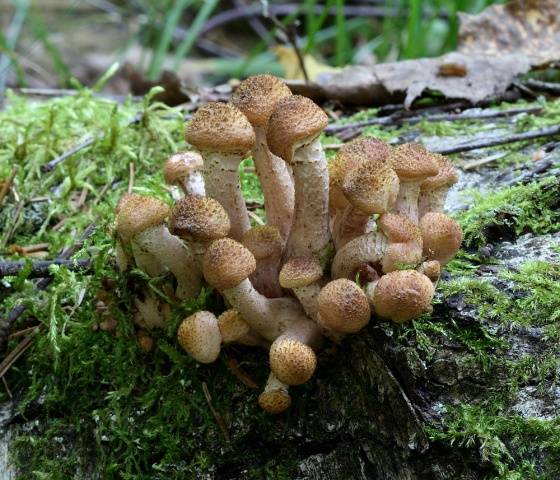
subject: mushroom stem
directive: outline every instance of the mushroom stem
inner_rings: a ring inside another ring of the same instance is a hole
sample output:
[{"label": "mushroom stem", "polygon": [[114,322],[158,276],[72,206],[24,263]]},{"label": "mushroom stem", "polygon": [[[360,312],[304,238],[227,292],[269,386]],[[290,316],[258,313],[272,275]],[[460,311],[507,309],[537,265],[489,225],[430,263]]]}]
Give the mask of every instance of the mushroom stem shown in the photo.
[{"label": "mushroom stem", "polygon": [[191,194],[192,195],[198,195],[203,196],[206,194],[205,189],[205,185],[203,176],[202,172],[198,171],[193,171],[188,177],[185,181],[180,183],[179,186],[185,195]]},{"label": "mushroom stem", "polygon": [[329,213],[328,176],[326,159],[319,138],[315,138],[312,142],[296,149],[291,163],[294,175],[295,189],[295,211],[294,218],[287,244],[285,258],[289,258],[297,256],[313,256],[323,265],[325,264],[329,253],[330,236],[329,231]]},{"label": "mushroom stem", "polygon": [[418,207],[418,201],[420,193],[420,188],[421,182],[409,182],[401,179],[399,191],[394,210],[397,213],[407,218],[413,223],[418,224],[419,220]]},{"label": "mushroom stem", "polygon": [[250,224],[249,217],[241,189],[239,178],[239,164],[242,159],[238,154],[229,154],[210,152],[203,152],[204,162],[204,178],[206,189],[206,194],[220,203],[227,212],[231,222],[231,237],[239,241],[245,232],[250,229]]},{"label": "mushroom stem", "polygon": [[427,212],[443,212],[446,199],[449,190],[449,186],[445,186],[437,189],[421,191],[418,200],[418,217],[421,219]]},{"label": "mushroom stem", "polygon": [[192,254],[185,246],[181,240],[170,233],[165,225],[156,225],[145,230],[134,236],[133,242],[141,251],[153,256],[172,272],[176,279],[178,284],[176,294],[179,299],[184,300],[196,297],[200,291],[202,283],[202,276],[201,271]]},{"label": "mushroom stem", "polygon": [[336,254],[333,260],[331,268],[332,279],[343,278],[353,279],[360,267],[365,264],[371,264],[380,263],[388,245],[387,237],[381,232],[377,231],[364,234],[346,243]]},{"label": "mushroom stem", "polygon": [[316,322],[320,321],[319,320],[318,307],[318,297],[321,290],[321,285],[317,282],[316,282],[306,286],[292,288],[293,293],[299,301],[307,315],[311,318]]},{"label": "mushroom stem", "polygon": [[336,216],[333,229],[333,237],[337,251],[347,243],[353,239],[368,232],[371,223],[372,215],[367,214],[351,205],[348,205],[343,211],[339,211]]},{"label": "mushroom stem", "polygon": [[131,248],[134,260],[134,262],[139,269],[145,272],[152,277],[158,276],[164,274],[166,270],[161,261],[157,259],[154,255],[150,253],[137,244],[136,242],[132,241],[131,244]]},{"label": "mushroom stem", "polygon": [[266,140],[266,128],[259,126],[254,126],[256,141],[253,151],[253,158],[256,170],[263,193],[267,220],[267,224],[273,226],[277,227],[283,240],[287,239],[291,228],[294,211],[294,183],[288,165],[280,158],[270,152]]},{"label": "mushroom stem", "polygon": [[268,377],[267,382],[263,391],[260,395],[258,401],[262,409],[271,414],[278,414],[288,409],[291,404],[291,398],[289,392],[289,386],[282,382],[271,372]]}]

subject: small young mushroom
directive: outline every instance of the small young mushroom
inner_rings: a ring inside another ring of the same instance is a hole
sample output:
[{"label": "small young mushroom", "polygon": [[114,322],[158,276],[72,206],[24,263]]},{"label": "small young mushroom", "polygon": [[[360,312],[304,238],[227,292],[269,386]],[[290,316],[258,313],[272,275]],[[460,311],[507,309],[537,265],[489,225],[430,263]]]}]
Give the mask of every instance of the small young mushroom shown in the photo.
[{"label": "small young mushroom", "polygon": [[431,154],[434,160],[438,164],[439,170],[437,175],[430,177],[423,181],[420,188],[419,205],[419,216],[420,220],[427,212],[443,212],[445,201],[449,190],[458,180],[458,174],[451,161],[442,155],[438,154]]},{"label": "small young mushroom", "polygon": [[184,300],[196,297],[201,290],[201,274],[192,254],[183,244],[180,239],[171,234],[163,222],[169,214],[169,207],[164,203],[154,198],[132,194],[127,194],[120,200],[117,217],[117,230],[123,242],[132,242],[135,260],[145,253],[144,258],[151,258],[155,259],[172,272],[178,283],[176,294],[179,299]]},{"label": "small young mushroom", "polygon": [[254,128],[256,140],[252,153],[256,171],[259,178],[264,198],[267,224],[277,228],[284,242],[287,238],[291,227],[294,208],[294,186],[289,167],[283,160],[270,152],[266,139],[266,125],[273,110],[280,99],[291,96],[291,91],[281,80],[271,75],[254,75],[242,81],[232,95],[231,101],[247,118]]},{"label": "small young mushroom", "polygon": [[323,270],[321,266],[317,261],[310,257],[293,257],[284,264],[280,272],[279,277],[280,285],[284,288],[292,290],[300,302],[308,316],[317,321],[319,309],[318,302],[318,297],[321,290],[321,286],[318,282],[323,276]]},{"label": "small young mushroom", "polygon": [[137,331],[136,336],[138,345],[141,350],[147,353],[153,349],[154,345],[154,341],[150,334],[146,331],[141,329]]},{"label": "small young mushroom", "polygon": [[231,223],[231,236],[239,241],[245,232],[250,228],[249,216],[241,190],[239,178],[239,164],[254,146],[255,142],[255,136],[252,126],[244,115],[232,105],[214,102],[204,105],[194,114],[191,121],[186,125],[185,136],[186,140],[202,153],[204,160],[204,177],[207,196],[215,199],[222,205],[229,215]]},{"label": "small young mushroom", "polygon": [[457,222],[445,214],[437,212],[428,212],[422,218],[419,225],[422,234],[423,242],[423,253],[426,259],[439,261],[441,265],[444,265],[455,256],[459,249],[461,244],[463,235],[461,228]]},{"label": "small young mushroom", "polygon": [[270,346],[263,338],[253,332],[252,332],[248,324],[244,321],[239,312],[233,309],[229,309],[222,313],[218,318],[218,325],[221,335],[222,341],[224,344],[235,343],[250,346],[262,346],[266,348]]},{"label": "small young mushroom", "polygon": [[332,277],[354,279],[356,275],[364,265],[370,265],[385,273],[401,267],[420,263],[422,256],[422,237],[419,227],[403,216],[387,213],[380,216],[378,223],[378,231],[366,233],[350,241],[336,253],[331,268]]},{"label": "small young mushroom", "polygon": [[291,397],[289,393],[288,386],[277,379],[272,371],[269,376],[264,390],[260,395],[258,399],[258,403],[265,412],[272,414],[278,414],[287,410],[291,404]]},{"label": "small young mushroom", "polygon": [[171,212],[170,225],[170,231],[188,243],[192,250],[198,265],[201,266],[202,258],[208,245],[213,241],[227,236],[231,226],[229,216],[223,207],[215,200],[209,197],[203,197],[195,195],[187,195],[178,201],[177,201]]},{"label": "small young mushroom", "polygon": [[425,313],[431,313],[433,309],[431,303],[434,293],[434,287],[429,278],[415,270],[402,270],[388,273],[379,279],[373,291],[373,295],[369,299],[373,306],[375,313],[381,317],[389,319],[397,323],[403,323],[419,317]]},{"label": "small young mushroom", "polygon": [[189,194],[205,196],[205,191],[204,182],[202,174],[203,164],[203,160],[200,154],[193,151],[183,151],[171,155],[165,163],[163,172],[165,181],[168,185],[174,185],[179,187],[185,195]]},{"label": "small young mushroom", "polygon": [[208,311],[199,311],[184,319],[180,325],[177,334],[179,343],[183,349],[189,353],[195,360],[201,363],[212,363],[218,358],[221,348],[222,339],[217,319],[214,314]]},{"label": "small young mushroom", "polygon": [[414,223],[418,225],[418,200],[420,192],[420,187],[422,183],[426,178],[437,175],[439,169],[437,164],[432,155],[421,144],[403,144],[393,149],[389,155],[388,160],[399,177],[400,184],[400,188],[394,211],[406,217]]},{"label": "small young mushroom", "polygon": [[326,328],[335,332],[346,333],[356,333],[368,324],[371,316],[370,306],[367,298],[362,289],[355,282],[342,278],[331,281],[321,289],[318,300],[320,319],[321,324]]},{"label": "small young mushroom", "polygon": [[334,237],[336,248],[339,249],[349,241],[358,236],[365,233],[373,214],[381,214],[387,212],[395,204],[399,190],[399,180],[397,175],[388,164],[376,159],[370,159],[351,171],[343,181],[341,187],[349,203],[342,213],[337,215],[335,222]]},{"label": "small young mushroom", "polygon": [[320,142],[319,136],[328,123],[328,117],[318,106],[309,99],[298,95],[294,95],[280,99],[271,115],[267,126],[267,141],[271,152],[280,157],[293,167],[295,190],[295,211],[292,225],[287,244],[284,258],[288,259],[295,256],[314,256],[324,265],[330,254],[328,175],[326,158]]},{"label": "small young mushroom", "polygon": [[441,265],[439,261],[435,260],[426,260],[418,267],[418,271],[426,276],[435,284],[438,282],[441,274]]},{"label": "small young mushroom", "polygon": [[256,271],[251,275],[250,280],[257,291],[269,298],[275,298],[283,295],[282,289],[278,280],[278,276],[283,248],[283,241],[278,228],[268,225],[252,227],[243,237],[242,244],[252,253],[256,260]]}]

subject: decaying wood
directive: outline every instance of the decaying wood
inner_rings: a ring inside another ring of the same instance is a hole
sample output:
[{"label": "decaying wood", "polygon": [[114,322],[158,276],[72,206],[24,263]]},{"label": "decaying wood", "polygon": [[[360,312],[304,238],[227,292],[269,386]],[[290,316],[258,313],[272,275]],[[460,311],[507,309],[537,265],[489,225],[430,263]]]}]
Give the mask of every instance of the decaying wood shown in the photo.
[{"label": "decaying wood", "polygon": [[[88,259],[77,260],[57,259],[52,260],[41,260],[31,262],[31,269],[28,278],[39,278],[51,276],[48,268],[52,265],[64,266],[71,271],[87,271],[91,266],[91,261]],[[18,275],[26,267],[27,263],[24,261],[0,261],[0,277]]]}]

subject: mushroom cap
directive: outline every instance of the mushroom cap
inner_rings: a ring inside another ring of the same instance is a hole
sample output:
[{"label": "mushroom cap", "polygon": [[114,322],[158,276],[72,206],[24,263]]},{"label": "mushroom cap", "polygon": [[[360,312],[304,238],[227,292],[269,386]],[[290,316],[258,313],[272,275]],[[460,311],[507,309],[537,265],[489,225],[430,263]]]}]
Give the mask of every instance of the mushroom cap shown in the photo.
[{"label": "mushroom cap", "polygon": [[439,278],[441,274],[441,265],[439,261],[435,260],[427,260],[429,261],[424,261],[420,267],[419,271],[428,277],[432,282],[436,282]]},{"label": "mushroom cap", "polygon": [[340,278],[330,282],[321,289],[318,298],[319,311],[321,323],[329,329],[339,332],[348,333],[354,333],[358,331],[368,324],[371,314],[369,303],[367,297],[359,286],[354,282],[348,279]]},{"label": "mushroom cap", "polygon": [[401,270],[388,273],[380,278],[373,293],[373,306],[376,313],[381,317],[390,319],[397,323],[403,323],[416,318],[424,314],[432,311],[431,303],[434,292],[434,287],[431,281],[424,275],[414,270]]},{"label": "mushroom cap", "polygon": [[422,245],[412,242],[407,243],[390,243],[385,252],[382,259],[382,269],[383,273],[393,272],[391,271],[415,268],[422,261]]},{"label": "mushroom cap", "polygon": [[389,155],[388,160],[399,177],[400,181],[416,182],[420,182],[424,180],[428,177],[437,175],[439,170],[438,165],[433,156],[421,144],[403,144],[393,149]]},{"label": "mushroom cap", "polygon": [[270,225],[263,225],[254,227],[247,231],[243,237],[242,240],[243,245],[252,253],[257,260],[267,258],[273,256],[280,256],[283,248],[283,242],[278,228]]},{"label": "mushroom cap", "polygon": [[223,290],[235,287],[250,276],[256,270],[256,261],[251,252],[240,243],[230,238],[223,238],[214,241],[208,248],[203,258],[202,266],[204,276],[208,283],[219,290]]},{"label": "mushroom cap", "polygon": [[218,326],[221,334],[222,340],[225,343],[235,342],[250,332],[250,328],[237,310],[233,309],[229,309],[221,314],[218,318]]},{"label": "mushroom cap", "polygon": [[267,127],[267,142],[271,152],[288,162],[292,162],[293,150],[317,138],[328,123],[328,118],[324,111],[309,98],[297,95],[292,95],[279,100],[270,116]]},{"label": "mushroom cap", "polygon": [[312,348],[300,341],[293,338],[282,336],[275,340],[271,346],[269,353],[269,358],[271,369],[276,377],[282,382],[288,385],[299,385],[304,383],[310,379],[316,369],[317,361],[316,355]]},{"label": "mushroom cap", "polygon": [[366,214],[383,213],[395,204],[399,190],[399,178],[393,169],[385,162],[376,159],[374,160],[369,160],[348,173],[342,183],[342,188],[346,197],[351,204]]},{"label": "mushroom cap", "polygon": [[287,410],[291,404],[291,396],[286,388],[275,388],[271,390],[266,390],[261,393],[258,399],[259,406],[266,412],[272,414],[279,414]]},{"label": "mushroom cap", "polygon": [[185,137],[188,142],[200,151],[217,152],[228,154],[239,154],[244,155],[253,148],[255,141],[255,133],[248,119],[234,105],[216,102],[212,102],[200,107],[187,125],[185,131]]},{"label": "mushroom cap", "polygon": [[182,238],[198,241],[206,241],[213,240],[227,236],[231,226],[229,216],[219,202],[209,197],[205,197],[197,195],[187,194],[181,199],[177,201],[171,212],[170,231],[174,234]]},{"label": "mushroom cap", "polygon": [[448,187],[456,183],[459,178],[457,171],[454,167],[453,163],[446,157],[440,154],[432,153],[431,156],[437,164],[439,169],[437,175],[429,177],[421,183],[421,191],[429,191],[444,187]]},{"label": "mushroom cap", "polygon": [[323,275],[323,270],[321,266],[316,260],[311,257],[293,257],[284,264],[279,274],[279,282],[282,287],[290,289],[296,288],[305,287],[319,280]]},{"label": "mushroom cap", "polygon": [[394,213],[383,213],[378,220],[378,227],[387,237],[390,243],[414,243],[422,246],[422,234],[418,226],[405,217]]},{"label": "mushroom cap", "polygon": [[445,214],[438,212],[428,212],[422,218],[419,225],[423,240],[423,252],[425,257],[429,260],[435,260],[439,261],[441,265],[445,265],[449,260],[453,258],[458,251],[462,242],[463,234],[461,228],[457,222]]},{"label": "mushroom cap", "polygon": [[167,204],[156,198],[134,194],[125,194],[120,198],[117,208],[117,216],[116,221],[118,234],[124,242],[128,242],[137,234],[149,228],[163,223],[170,213],[170,208]]},{"label": "mushroom cap", "polygon": [[201,170],[203,166],[203,161],[201,156],[198,152],[190,151],[184,151],[182,152],[177,152],[169,157],[164,166],[164,179],[167,184],[172,185],[185,179],[193,172]]},{"label": "mushroom cap", "polygon": [[195,360],[201,363],[212,363],[218,358],[220,351],[222,339],[218,325],[218,321],[212,312],[205,311],[199,311],[183,320],[179,327],[177,334],[179,343],[183,349],[189,353]]},{"label": "mushroom cap", "polygon": [[241,82],[231,97],[231,103],[244,113],[251,124],[255,127],[261,127],[266,125],[273,110],[280,99],[292,95],[290,90],[285,83],[276,77],[271,75],[264,74],[251,76]]}]

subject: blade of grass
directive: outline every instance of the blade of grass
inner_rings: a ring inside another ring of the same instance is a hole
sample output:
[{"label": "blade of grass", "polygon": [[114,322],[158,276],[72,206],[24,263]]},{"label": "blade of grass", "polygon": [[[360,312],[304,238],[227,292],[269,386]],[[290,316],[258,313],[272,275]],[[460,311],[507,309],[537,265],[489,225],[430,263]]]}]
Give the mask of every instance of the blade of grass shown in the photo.
[{"label": "blade of grass", "polygon": [[344,66],[349,61],[350,55],[350,42],[346,28],[346,21],[344,9],[345,1],[343,0],[336,0],[336,8],[335,23],[337,28],[336,43],[336,65],[340,67]]},{"label": "blade of grass", "polygon": [[406,33],[406,43],[402,53],[402,57],[407,59],[416,58],[426,49],[422,37],[422,14],[423,0],[410,0],[409,5],[409,12]]},{"label": "blade of grass", "polygon": [[327,0],[324,8],[320,15],[316,17],[315,11],[317,0],[307,0],[306,3],[307,16],[306,14],[307,24],[307,30],[306,28],[307,40],[304,52],[305,54],[310,53],[314,50],[316,42],[316,35],[321,29],[328,16],[329,9],[333,6],[335,0]]},{"label": "blade of grass", "polygon": [[148,69],[147,75],[150,80],[155,80],[159,77],[165,57],[171,43],[174,32],[179,23],[184,11],[193,3],[193,0],[179,0],[174,2],[170,12],[167,14],[163,28],[163,31],[160,36],[149,66]]},{"label": "blade of grass", "polygon": [[189,28],[186,36],[178,47],[174,58],[173,69],[177,70],[182,59],[186,57],[190,51],[201,29],[206,21],[218,4],[218,0],[206,0],[193,21]]}]

